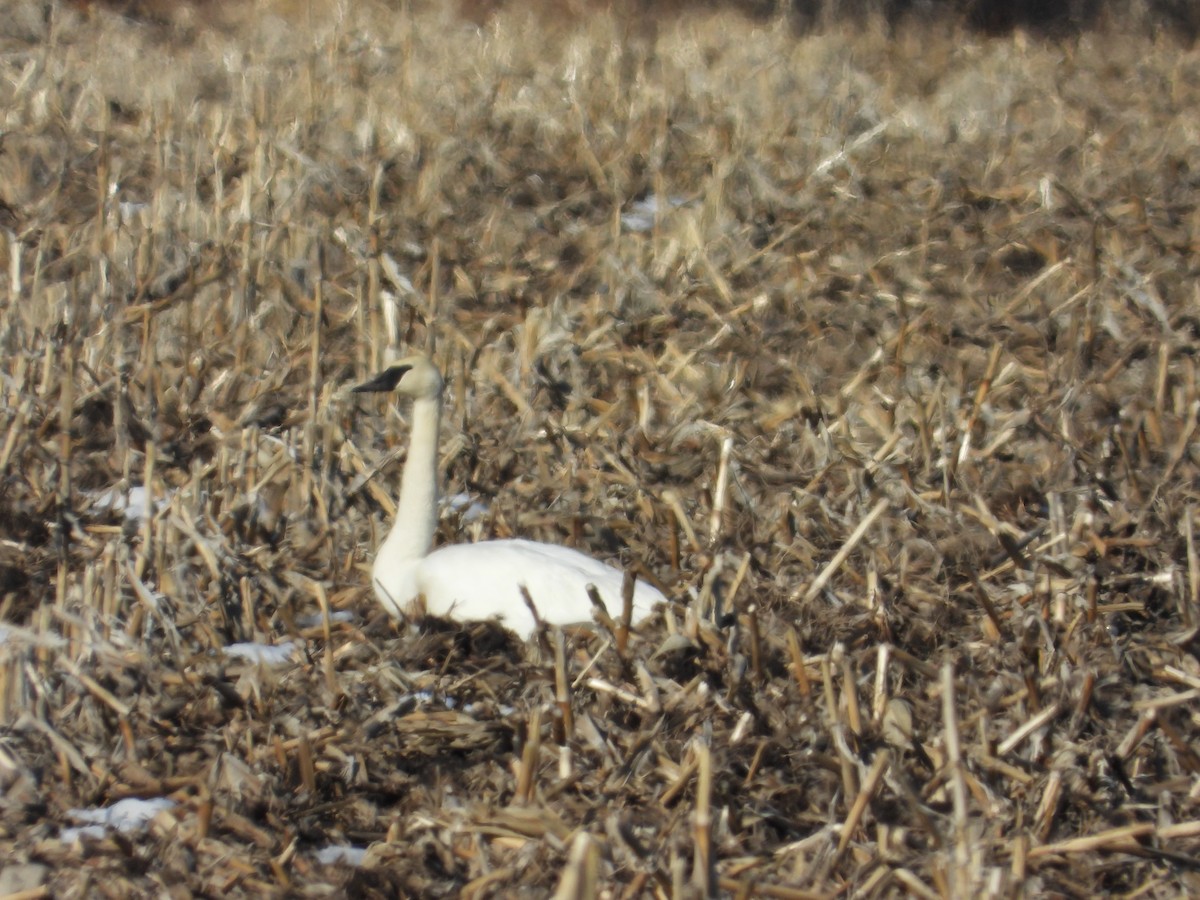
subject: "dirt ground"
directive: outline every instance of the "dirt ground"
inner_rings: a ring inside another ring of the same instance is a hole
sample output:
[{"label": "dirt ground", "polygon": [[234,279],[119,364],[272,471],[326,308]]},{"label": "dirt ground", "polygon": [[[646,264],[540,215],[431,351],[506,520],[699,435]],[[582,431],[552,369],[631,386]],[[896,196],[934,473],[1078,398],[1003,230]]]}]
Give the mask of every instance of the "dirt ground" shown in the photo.
[{"label": "dirt ground", "polygon": [[[789,16],[749,18],[715,7],[677,16],[509,5],[466,17],[440,3],[212,3],[142,11],[12,0],[0,37],[0,895],[65,897],[363,896],[1176,897],[1200,893],[1200,604],[1197,343],[1200,327],[1200,53],[1167,31],[1106,25],[1053,39],[1019,30],[995,36],[946,22],[832,21],[801,31]],[[408,430],[404,408],[346,391],[394,353],[427,349],[447,374],[440,544],[518,535],[577,547],[659,585],[673,602],[625,640],[603,624],[523,643],[492,624],[390,620],[370,592],[371,554],[390,524]],[[137,800],[144,819],[95,828],[94,817]]]}]

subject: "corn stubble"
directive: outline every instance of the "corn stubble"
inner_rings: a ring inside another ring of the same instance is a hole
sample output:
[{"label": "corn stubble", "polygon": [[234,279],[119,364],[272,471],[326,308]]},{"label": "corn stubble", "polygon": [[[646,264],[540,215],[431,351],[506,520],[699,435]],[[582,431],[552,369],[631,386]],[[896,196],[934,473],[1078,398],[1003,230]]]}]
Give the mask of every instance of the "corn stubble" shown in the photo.
[{"label": "corn stubble", "polygon": [[[597,9],[570,22],[508,6],[466,22],[431,4],[199,4],[154,20],[18,0],[1,31],[0,246],[0,877],[36,895],[502,895],[522,885],[557,896],[1101,895],[1175,896],[1198,890],[1197,730],[1196,373],[1200,58],[1173,43],[1087,32],[1068,44],[983,38],[945,28],[835,27],[800,37],[786,24],[707,11],[635,24]],[[518,535],[579,546],[656,579],[679,603],[633,634],[611,608],[593,633],[544,633],[528,651],[489,624],[397,630],[370,597],[369,556],[389,521],[407,426],[392,409],[348,399],[342,389],[398,346],[431,346],[448,379],[443,462],[447,507],[439,541]],[[61,840],[72,811],[132,797],[173,798],[142,833]],[[360,867],[321,864],[313,854],[330,843],[369,847]],[[225,653],[240,641],[284,647],[274,666]]]}]

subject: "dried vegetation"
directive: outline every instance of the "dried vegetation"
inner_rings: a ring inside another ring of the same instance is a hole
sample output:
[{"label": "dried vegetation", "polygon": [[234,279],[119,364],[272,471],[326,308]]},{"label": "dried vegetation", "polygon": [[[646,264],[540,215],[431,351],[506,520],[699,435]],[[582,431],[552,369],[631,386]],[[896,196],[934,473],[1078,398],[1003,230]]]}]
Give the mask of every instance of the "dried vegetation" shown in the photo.
[{"label": "dried vegetation", "polygon": [[[658,895],[1176,896],[1199,892],[1197,450],[1200,229],[1200,57],[1172,42],[1089,33],[1063,44],[976,37],[947,28],[833,29],[810,35],[717,13],[650,22],[600,14],[564,23],[509,7],[476,28],[425,5],[393,9],[370,1],[324,10],[279,6],[181,8],[171,25],[13,1],[0,43],[0,273],[0,886],[56,896],[361,896]],[[643,570],[679,602],[624,645],[605,633],[548,636],[528,652],[490,626],[396,628],[371,601],[366,563],[390,513],[406,425],[393,410],[346,396],[342,387],[377,364],[391,342],[435,348],[448,374],[443,541],[516,534],[572,544]],[[142,831],[63,839],[74,811],[133,797],[175,800]],[[256,663],[228,652],[239,641],[283,646],[285,662]],[[327,845],[369,847],[360,866],[320,862]]]}]

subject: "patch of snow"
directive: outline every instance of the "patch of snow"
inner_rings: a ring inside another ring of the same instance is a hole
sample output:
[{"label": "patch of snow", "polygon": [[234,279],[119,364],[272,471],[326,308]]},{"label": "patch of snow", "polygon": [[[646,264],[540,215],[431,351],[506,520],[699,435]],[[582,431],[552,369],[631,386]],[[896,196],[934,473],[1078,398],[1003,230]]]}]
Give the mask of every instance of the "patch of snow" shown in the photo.
[{"label": "patch of snow", "polygon": [[[643,199],[634,201],[629,207],[629,211],[621,215],[621,221],[622,227],[629,231],[643,233],[653,230],[656,215],[660,207],[660,200],[656,194],[649,194]],[[673,196],[667,199],[664,209],[668,211],[684,205],[688,202],[685,197]]]},{"label": "patch of snow", "polygon": [[[323,622],[323,616],[319,614],[300,616],[296,620],[296,624],[300,627],[304,628],[319,627]],[[351,611],[337,611],[329,613],[330,623],[352,623],[355,619],[355,614]]]},{"label": "patch of snow", "polygon": [[[486,704],[472,702],[464,705],[461,711],[465,714],[473,717],[487,710]],[[498,704],[496,710],[501,717],[508,718],[513,716],[516,712],[515,708],[506,704]]]},{"label": "patch of snow", "polygon": [[142,202],[128,201],[118,201],[117,208],[121,224],[128,224],[135,221],[141,221],[143,214],[148,214],[150,210],[150,205]]},{"label": "patch of snow", "polygon": [[488,505],[472,498],[470,494],[462,492],[444,498],[443,502],[446,507],[458,513],[464,523],[470,523],[479,519],[488,513],[489,509]]},{"label": "patch of snow", "polygon": [[242,659],[267,665],[283,665],[289,663],[298,646],[296,642],[288,641],[278,645],[270,645],[246,642],[232,644],[224,648],[225,655],[233,658]]},{"label": "patch of snow", "polygon": [[329,846],[316,850],[315,857],[318,863],[325,865],[345,864],[352,866],[360,866],[365,858],[366,849],[357,847]]},{"label": "patch of snow", "polygon": [[89,825],[91,826],[71,827],[62,829],[60,833],[60,839],[65,843],[73,843],[77,840],[84,838],[95,840],[100,840],[105,836],[106,828],[101,825]]},{"label": "patch of snow", "polygon": [[176,805],[175,801],[165,798],[155,798],[146,800],[135,798],[126,798],[110,806],[97,809],[70,809],[68,815],[86,825],[61,829],[60,837],[64,842],[71,843],[82,837],[93,838],[102,838],[108,828],[127,834],[143,830],[158,813],[172,808]]},{"label": "patch of snow", "polygon": [[127,491],[123,492],[114,487],[101,490],[88,492],[96,508],[123,512],[126,519],[141,523],[147,519],[152,511],[157,512],[163,505],[165,501],[160,499],[153,504],[153,510],[151,510],[145,485],[131,485]]}]

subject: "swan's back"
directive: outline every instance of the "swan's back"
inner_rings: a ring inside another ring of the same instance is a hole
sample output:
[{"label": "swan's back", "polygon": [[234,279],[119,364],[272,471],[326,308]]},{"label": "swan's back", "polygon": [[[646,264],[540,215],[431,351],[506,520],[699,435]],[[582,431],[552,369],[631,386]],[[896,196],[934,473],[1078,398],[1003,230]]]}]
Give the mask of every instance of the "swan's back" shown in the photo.
[{"label": "swan's back", "polygon": [[[581,552],[566,547],[517,539],[445,546],[419,561],[416,570],[417,588],[424,597],[426,610],[433,615],[463,620],[498,619],[505,626],[527,637],[537,626],[521,594],[521,585],[527,589],[540,617],[547,623],[561,625],[590,622],[594,619],[586,585],[593,584],[613,619],[621,617],[623,573]],[[667,599],[651,585],[638,581],[633,598],[633,623],[649,615],[655,604]]]}]

